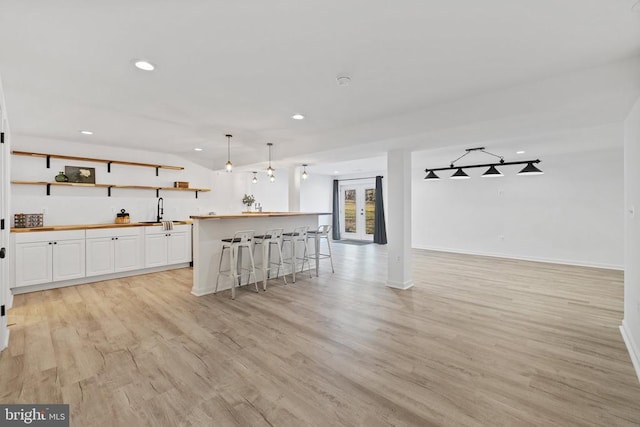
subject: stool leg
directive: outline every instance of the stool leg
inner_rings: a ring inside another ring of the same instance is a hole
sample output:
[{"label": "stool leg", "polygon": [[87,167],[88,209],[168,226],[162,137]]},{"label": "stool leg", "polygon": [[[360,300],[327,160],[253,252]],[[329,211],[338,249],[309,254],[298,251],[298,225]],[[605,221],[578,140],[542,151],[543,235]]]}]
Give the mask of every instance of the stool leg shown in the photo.
[{"label": "stool leg", "polygon": [[[277,240],[276,245],[278,250],[278,254],[279,258],[278,261],[278,265],[276,279],[280,276],[279,275],[280,266],[284,266],[284,261],[281,244]],[[283,276],[284,284],[287,285],[286,276],[286,274],[283,274]]]},{"label": "stool leg", "polygon": [[307,263],[308,269],[310,276],[310,278],[312,278],[312,274],[310,264],[310,259],[308,247],[307,240],[304,240],[304,254],[302,262],[302,268],[301,273],[304,269],[304,262],[306,259]]},{"label": "stool leg", "polygon": [[332,270],[332,273],[335,273],[333,264],[331,247],[330,242],[330,238],[329,240],[328,234],[326,238],[329,252],[329,256]]},{"label": "stool leg", "polygon": [[293,239],[291,239],[291,256],[292,274],[292,278],[294,284],[295,282],[295,274],[297,261],[296,256],[296,241]]},{"label": "stool leg", "polygon": [[259,294],[259,291],[257,283],[257,278],[255,269],[255,265],[254,261],[253,252],[250,247],[249,250],[249,254],[251,266],[251,270],[249,274],[249,280],[252,273],[253,274],[254,280],[254,285],[256,290]]},{"label": "stool leg", "polygon": [[218,274],[216,279],[216,283],[215,287],[214,294],[217,293],[219,280],[221,272],[223,256],[224,256],[224,252],[226,248],[223,245],[222,250],[220,256],[219,263]]},{"label": "stool leg", "polygon": [[263,281],[263,291],[266,291],[267,287],[268,271],[270,272],[271,268],[271,262],[269,254],[270,243],[265,242],[262,243],[262,259]]},{"label": "stool leg", "polygon": [[231,286],[232,294],[232,299],[235,300],[236,289],[238,278],[236,260],[236,253],[239,248],[231,246],[230,255],[230,276],[232,279],[232,288]]},{"label": "stool leg", "polygon": [[315,242],[315,257],[316,273],[316,277],[320,276],[319,275],[319,266],[320,246],[320,235],[319,237],[317,233],[314,237],[315,237],[314,244]]}]

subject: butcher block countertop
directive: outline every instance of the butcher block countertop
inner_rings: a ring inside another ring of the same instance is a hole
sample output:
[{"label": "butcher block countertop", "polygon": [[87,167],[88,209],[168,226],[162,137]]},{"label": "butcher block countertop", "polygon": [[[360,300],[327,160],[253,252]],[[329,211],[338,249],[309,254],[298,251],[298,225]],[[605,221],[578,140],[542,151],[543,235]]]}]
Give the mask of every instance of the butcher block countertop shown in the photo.
[{"label": "butcher block countertop", "polygon": [[205,215],[198,215],[190,216],[191,219],[197,219],[201,220],[212,219],[232,219],[245,218],[268,217],[285,217],[296,216],[319,215],[331,215],[331,213],[324,212],[320,213],[316,212],[244,212],[240,214]]},{"label": "butcher block countertop", "polygon": [[[67,225],[49,226],[29,228],[11,228],[12,233],[36,232],[53,231],[58,231],[92,229],[115,228],[131,227],[150,226],[157,226],[163,224],[160,222],[142,222],[144,223],[136,222],[138,223],[120,224],[111,223],[103,224],[89,224]],[[193,221],[187,220],[185,221],[172,221],[174,225],[192,224]]]}]

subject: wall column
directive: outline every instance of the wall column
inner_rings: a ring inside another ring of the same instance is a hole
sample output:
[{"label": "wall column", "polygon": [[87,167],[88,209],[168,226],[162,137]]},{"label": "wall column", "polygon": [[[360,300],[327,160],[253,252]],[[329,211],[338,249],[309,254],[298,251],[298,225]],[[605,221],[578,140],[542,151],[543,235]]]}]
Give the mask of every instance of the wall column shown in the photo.
[{"label": "wall column", "polygon": [[407,289],[413,286],[411,266],[411,152],[404,150],[394,150],[387,153],[387,172],[388,176],[387,185],[387,209],[388,271],[387,286],[400,289]]}]

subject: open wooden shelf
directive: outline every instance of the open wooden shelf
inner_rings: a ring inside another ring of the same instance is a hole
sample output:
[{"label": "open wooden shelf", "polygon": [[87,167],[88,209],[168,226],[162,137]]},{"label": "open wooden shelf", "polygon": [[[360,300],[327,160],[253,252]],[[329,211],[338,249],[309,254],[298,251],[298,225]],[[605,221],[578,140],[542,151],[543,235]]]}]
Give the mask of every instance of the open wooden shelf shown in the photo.
[{"label": "open wooden shelf", "polygon": [[161,169],[180,170],[184,170],[184,167],[178,166],[162,165],[116,160],[93,158],[73,156],[62,155],[46,153],[41,153],[18,151],[12,151],[12,154],[21,156],[40,157],[46,159],[46,167],[50,168],[50,158],[85,161],[87,162],[106,163],[107,165],[107,171],[111,173],[111,165],[114,164],[133,166],[147,167],[156,169],[156,175],[158,175],[158,170]]},{"label": "open wooden shelf", "polygon": [[47,187],[47,194],[49,197],[51,186],[91,187],[107,188],[109,198],[111,195],[111,188],[126,189],[137,189],[156,190],[156,197],[159,197],[159,191],[186,191],[195,192],[195,197],[197,198],[199,192],[208,192],[211,190],[207,188],[178,188],[170,187],[148,186],[134,185],[112,184],[98,184],[62,182],[30,181],[29,181],[15,180],[10,183],[18,185],[41,185]]}]

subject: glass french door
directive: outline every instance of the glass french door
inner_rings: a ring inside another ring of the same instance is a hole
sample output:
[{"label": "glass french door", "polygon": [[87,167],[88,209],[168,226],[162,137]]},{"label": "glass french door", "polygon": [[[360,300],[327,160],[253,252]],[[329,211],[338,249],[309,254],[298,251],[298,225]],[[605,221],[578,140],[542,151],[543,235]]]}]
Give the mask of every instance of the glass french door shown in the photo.
[{"label": "glass french door", "polygon": [[373,240],[374,229],[375,225],[375,183],[369,184],[355,184],[343,185],[340,187],[341,197],[340,216],[341,224],[341,234],[343,239],[364,240]]}]

